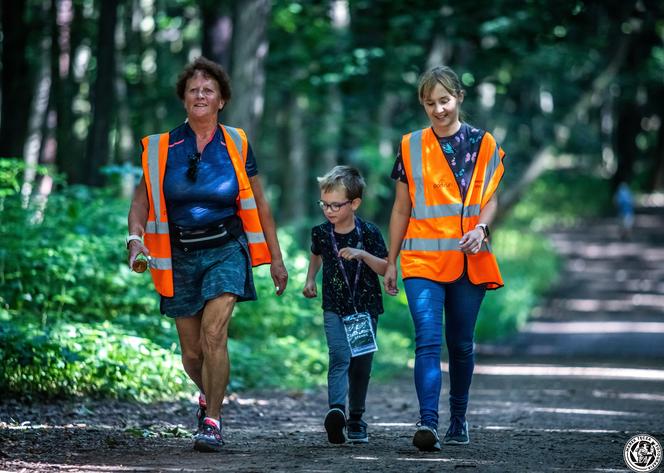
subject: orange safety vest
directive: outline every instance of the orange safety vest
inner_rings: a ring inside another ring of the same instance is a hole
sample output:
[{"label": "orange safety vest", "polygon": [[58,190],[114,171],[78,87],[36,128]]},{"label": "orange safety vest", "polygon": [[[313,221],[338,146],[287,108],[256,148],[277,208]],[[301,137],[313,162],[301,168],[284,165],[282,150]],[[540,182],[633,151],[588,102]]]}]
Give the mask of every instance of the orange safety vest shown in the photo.
[{"label": "orange safety vest", "polygon": [[404,135],[401,145],[403,162],[407,178],[412,208],[411,216],[401,249],[401,266],[403,278],[418,277],[441,282],[454,282],[466,273],[473,284],[486,284],[487,289],[496,289],[503,286],[503,281],[495,258],[487,241],[483,243],[478,254],[466,255],[459,248],[459,241],[465,233],[475,228],[479,221],[480,212],[493,195],[504,173],[502,161],[505,153],[496,143],[494,137],[486,131],[483,137],[473,173],[464,203],[454,175],[442,151],[438,140],[431,127]]},{"label": "orange safety vest", "polygon": [[[154,284],[158,293],[169,298],[174,295],[170,239],[166,205],[163,190],[163,186],[169,147],[169,132],[147,136],[142,139],[143,148],[142,163],[149,201],[149,212],[143,240],[151,255],[150,268]],[[237,199],[237,213],[241,220],[248,242],[252,266],[270,263],[271,258],[259,217],[257,207],[245,167],[245,162],[247,157],[248,143],[245,132],[241,129],[220,125],[237,179],[240,190]]]}]

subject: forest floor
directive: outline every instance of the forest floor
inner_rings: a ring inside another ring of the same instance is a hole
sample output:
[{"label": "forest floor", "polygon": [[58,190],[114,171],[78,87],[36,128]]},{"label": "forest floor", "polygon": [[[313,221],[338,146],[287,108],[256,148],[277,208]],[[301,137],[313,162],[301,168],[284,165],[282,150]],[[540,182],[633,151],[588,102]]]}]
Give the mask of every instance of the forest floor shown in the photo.
[{"label": "forest floor", "polygon": [[0,399],[0,471],[89,472],[152,471],[172,472],[222,471],[239,472],[430,472],[449,471],[507,472],[626,472],[622,451],[630,436],[646,433],[664,441],[664,214],[661,209],[644,209],[638,214],[633,238],[621,241],[614,220],[589,221],[582,227],[551,233],[552,241],[566,262],[559,282],[535,313],[535,317],[519,334],[495,344],[479,346],[469,408],[470,446],[446,446],[438,453],[419,453],[411,444],[418,413],[411,372],[384,383],[371,384],[368,402],[369,444],[333,446],[327,443],[322,423],[326,408],[326,392],[256,391],[230,395],[225,408],[225,447],[220,454],[201,454],[192,450],[195,405],[191,402],[148,404],[89,401],[29,405]]}]

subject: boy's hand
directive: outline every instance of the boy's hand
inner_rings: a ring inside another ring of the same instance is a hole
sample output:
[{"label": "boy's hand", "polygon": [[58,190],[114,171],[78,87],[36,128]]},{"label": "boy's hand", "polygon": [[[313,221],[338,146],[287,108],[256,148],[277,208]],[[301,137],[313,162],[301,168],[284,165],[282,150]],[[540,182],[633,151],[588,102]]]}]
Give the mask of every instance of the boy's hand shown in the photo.
[{"label": "boy's hand", "polygon": [[398,293],[397,282],[397,274],[396,265],[388,263],[388,265],[383,279],[384,289],[389,295],[394,296]]},{"label": "boy's hand", "polygon": [[313,298],[317,297],[317,289],[315,281],[307,281],[304,288],[302,292],[305,297],[309,298]]},{"label": "boy's hand", "polygon": [[350,247],[346,247],[339,250],[339,256],[347,260],[358,259],[362,260],[366,254],[364,250],[359,249]]}]

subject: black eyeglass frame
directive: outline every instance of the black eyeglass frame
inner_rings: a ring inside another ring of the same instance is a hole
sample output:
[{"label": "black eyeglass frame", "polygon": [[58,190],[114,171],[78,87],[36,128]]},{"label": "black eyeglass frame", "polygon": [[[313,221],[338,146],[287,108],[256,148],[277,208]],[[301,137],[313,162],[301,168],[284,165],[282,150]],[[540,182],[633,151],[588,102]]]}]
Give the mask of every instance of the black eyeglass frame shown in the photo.
[{"label": "black eyeglass frame", "polygon": [[324,211],[329,208],[332,212],[336,212],[340,211],[342,207],[353,202],[353,200],[352,199],[341,203],[334,202],[329,204],[321,200],[317,200],[317,204],[322,211]]},{"label": "black eyeglass frame", "polygon": [[201,158],[201,153],[197,152],[188,156],[189,162],[189,166],[187,170],[186,175],[188,179],[194,182],[197,180],[197,176],[200,162]]}]

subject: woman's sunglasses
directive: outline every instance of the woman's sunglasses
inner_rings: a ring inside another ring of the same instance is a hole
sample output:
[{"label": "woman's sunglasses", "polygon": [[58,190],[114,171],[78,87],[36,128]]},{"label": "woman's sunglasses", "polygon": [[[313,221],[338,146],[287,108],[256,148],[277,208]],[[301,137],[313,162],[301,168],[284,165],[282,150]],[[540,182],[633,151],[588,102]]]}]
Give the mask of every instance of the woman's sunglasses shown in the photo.
[{"label": "woman's sunglasses", "polygon": [[188,156],[189,162],[189,166],[186,175],[188,179],[195,182],[197,178],[198,171],[201,158],[201,152],[196,153]]}]

